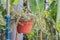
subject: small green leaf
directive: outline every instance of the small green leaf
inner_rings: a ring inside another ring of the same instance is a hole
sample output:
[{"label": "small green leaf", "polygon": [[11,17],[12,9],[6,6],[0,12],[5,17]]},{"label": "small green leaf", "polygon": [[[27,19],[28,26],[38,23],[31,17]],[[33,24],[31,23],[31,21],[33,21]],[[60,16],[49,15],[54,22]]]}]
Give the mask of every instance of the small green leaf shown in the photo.
[{"label": "small green leaf", "polygon": [[18,2],[18,0],[14,0],[13,4],[17,4]]},{"label": "small green leaf", "polygon": [[6,19],[6,10],[3,10],[2,13],[3,18]]}]

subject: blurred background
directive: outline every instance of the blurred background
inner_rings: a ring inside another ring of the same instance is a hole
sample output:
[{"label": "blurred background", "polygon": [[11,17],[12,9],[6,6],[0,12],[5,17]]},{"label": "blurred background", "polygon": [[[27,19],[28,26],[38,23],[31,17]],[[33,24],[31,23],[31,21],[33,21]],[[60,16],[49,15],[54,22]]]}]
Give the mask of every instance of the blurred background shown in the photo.
[{"label": "blurred background", "polygon": [[[34,20],[36,20],[32,26],[31,31],[29,34],[23,34],[24,35],[25,40],[60,40],[60,0],[10,0],[10,17],[11,17],[11,22],[13,18],[16,21],[16,19],[18,19],[20,17],[21,14],[23,16],[22,14],[24,13],[30,13],[30,14],[33,14],[36,15],[37,17],[33,17]],[[6,40],[6,14],[7,12],[6,12],[6,9],[7,7],[6,7],[6,4],[7,2],[6,2],[7,0],[0,0],[0,40]],[[28,20],[26,18],[24,20]],[[24,11],[23,13],[22,11]],[[28,16],[27,18],[29,18]],[[12,29],[11,27],[10,29]],[[23,14],[26,15],[26,14]],[[20,13],[19,12],[20,12]],[[25,17],[25,16],[24,16]],[[34,18],[35,18],[35,19]],[[28,28],[27,29],[28,29]]]}]

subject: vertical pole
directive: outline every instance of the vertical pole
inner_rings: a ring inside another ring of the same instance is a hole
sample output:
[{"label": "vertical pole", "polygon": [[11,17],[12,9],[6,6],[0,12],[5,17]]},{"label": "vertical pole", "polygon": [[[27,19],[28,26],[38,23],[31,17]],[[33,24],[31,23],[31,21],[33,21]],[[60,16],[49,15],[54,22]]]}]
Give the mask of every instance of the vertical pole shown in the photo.
[{"label": "vertical pole", "polygon": [[56,30],[56,40],[58,40],[58,32]]},{"label": "vertical pole", "polygon": [[42,38],[42,31],[39,33],[41,33],[40,36],[40,40],[44,40]]},{"label": "vertical pole", "polygon": [[[60,30],[60,0],[57,0],[58,5],[57,14],[56,22],[56,26],[57,30]],[[58,37],[58,32],[56,30],[56,40],[60,39]]]},{"label": "vertical pole", "polygon": [[7,13],[6,20],[6,40],[10,40],[10,0],[6,0],[6,9]]},{"label": "vertical pole", "polygon": [[49,6],[49,0],[45,0],[44,3],[45,1],[45,10],[47,10]]},{"label": "vertical pole", "polygon": [[[23,9],[23,0],[17,0],[19,1],[16,8],[17,8],[16,11],[20,11],[20,13]],[[23,33],[17,33],[17,35],[16,38],[17,36],[16,40],[23,40]],[[14,7],[15,7],[15,6],[14,5]]]}]

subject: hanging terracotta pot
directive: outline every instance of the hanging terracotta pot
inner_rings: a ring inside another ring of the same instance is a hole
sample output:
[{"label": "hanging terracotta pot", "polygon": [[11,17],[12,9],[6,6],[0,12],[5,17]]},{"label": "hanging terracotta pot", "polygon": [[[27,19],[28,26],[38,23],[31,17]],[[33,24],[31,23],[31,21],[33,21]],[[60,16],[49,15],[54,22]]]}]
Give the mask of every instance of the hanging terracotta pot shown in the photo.
[{"label": "hanging terracotta pot", "polygon": [[33,22],[33,20],[23,21],[25,20],[19,20],[18,26],[17,27],[17,31],[18,33],[29,34],[31,30]]}]

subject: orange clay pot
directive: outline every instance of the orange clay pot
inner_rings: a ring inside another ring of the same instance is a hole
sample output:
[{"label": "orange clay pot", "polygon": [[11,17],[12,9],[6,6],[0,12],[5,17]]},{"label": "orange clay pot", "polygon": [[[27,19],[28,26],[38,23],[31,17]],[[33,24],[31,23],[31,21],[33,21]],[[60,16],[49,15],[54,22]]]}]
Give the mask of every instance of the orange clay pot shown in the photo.
[{"label": "orange clay pot", "polygon": [[29,34],[31,30],[33,22],[33,20],[23,21],[25,20],[19,20],[18,26],[17,27],[17,31],[18,33]]}]

